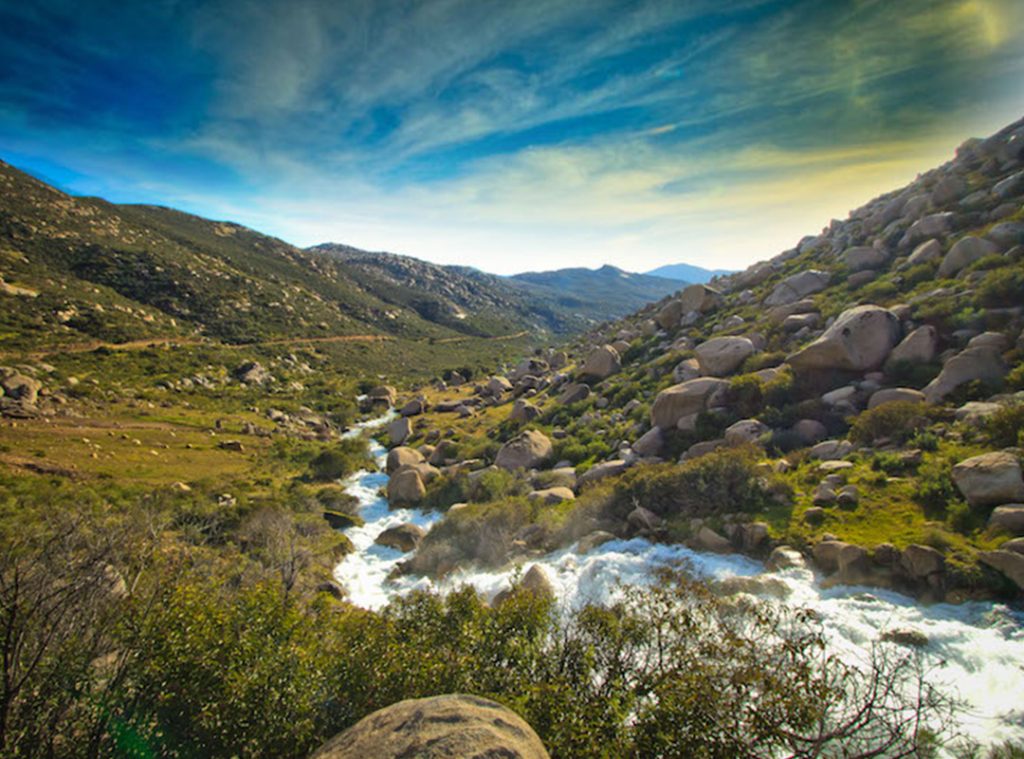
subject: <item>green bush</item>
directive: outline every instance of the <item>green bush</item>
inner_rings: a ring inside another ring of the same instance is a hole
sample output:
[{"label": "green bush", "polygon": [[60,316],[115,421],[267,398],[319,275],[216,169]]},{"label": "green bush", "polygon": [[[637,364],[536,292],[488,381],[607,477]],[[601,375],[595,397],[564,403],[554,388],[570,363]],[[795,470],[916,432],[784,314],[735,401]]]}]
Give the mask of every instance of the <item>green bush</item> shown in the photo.
[{"label": "green bush", "polygon": [[317,481],[331,481],[344,478],[369,465],[371,461],[365,440],[361,438],[346,438],[320,452],[310,461],[309,470],[311,478]]},{"label": "green bush", "polygon": [[1001,448],[1024,446],[1024,403],[1012,403],[1004,406],[984,420],[983,429],[985,437],[991,445]]},{"label": "green bush", "polygon": [[895,444],[903,444],[914,435],[926,429],[931,422],[932,412],[925,403],[907,401],[900,401],[885,404],[863,412],[855,419],[848,436],[853,442],[864,445],[869,445],[885,439]]},{"label": "green bush", "polygon": [[986,307],[997,308],[1017,306],[1024,302],[1024,270],[1019,267],[1003,268],[991,271],[986,275],[976,290],[976,296],[979,303]]},{"label": "green bush", "polygon": [[728,398],[730,407],[738,415],[745,418],[755,416],[762,409],[764,402],[764,389],[765,383],[758,376],[751,374],[746,374],[733,379],[730,383],[728,391]]}]

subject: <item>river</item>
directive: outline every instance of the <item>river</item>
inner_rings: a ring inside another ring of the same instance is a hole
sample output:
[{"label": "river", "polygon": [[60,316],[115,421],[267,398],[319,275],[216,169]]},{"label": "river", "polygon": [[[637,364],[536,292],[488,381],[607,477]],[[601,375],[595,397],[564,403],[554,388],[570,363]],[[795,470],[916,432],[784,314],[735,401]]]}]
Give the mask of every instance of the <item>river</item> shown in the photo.
[{"label": "river", "polygon": [[[1002,604],[983,602],[923,605],[896,592],[857,586],[822,587],[817,576],[809,570],[793,569],[773,574],[788,586],[790,593],[786,603],[812,609],[818,614],[835,650],[851,657],[862,656],[884,630],[911,629],[924,633],[929,641],[922,651],[932,668],[929,680],[946,692],[962,698],[968,707],[960,714],[960,732],[986,746],[1009,740],[1024,740],[1024,615]],[[380,493],[389,478],[383,472],[387,451],[373,440],[371,450],[382,471],[358,473],[344,482],[348,492],[358,498],[365,525],[345,530],[356,550],[335,568],[334,577],[347,589],[351,602],[369,609],[381,609],[390,599],[419,587],[442,591],[469,583],[488,598],[507,587],[514,568],[499,571],[459,570],[438,583],[428,578],[404,576],[389,582],[388,575],[407,555],[373,542],[387,528],[410,521],[427,529],[442,515],[415,509],[391,509]],[[681,546],[657,544],[641,539],[610,541],[582,556],[569,547],[528,562],[542,565],[564,605],[569,608],[588,602],[606,602],[613,597],[621,583],[648,583],[653,568],[685,562],[697,573],[711,579],[759,575],[766,571],[762,563],[743,556],[700,553]],[[391,415],[360,425],[348,434],[359,434],[390,421]]]}]

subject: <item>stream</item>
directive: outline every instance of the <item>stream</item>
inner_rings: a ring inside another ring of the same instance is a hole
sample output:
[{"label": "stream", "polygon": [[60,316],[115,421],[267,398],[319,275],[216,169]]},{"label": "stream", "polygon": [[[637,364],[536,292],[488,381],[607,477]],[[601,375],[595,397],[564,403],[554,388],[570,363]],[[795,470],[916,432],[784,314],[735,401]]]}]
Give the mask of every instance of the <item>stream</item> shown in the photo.
[{"label": "stream", "polygon": [[[820,587],[819,578],[809,570],[791,569],[772,574],[787,585],[791,594],[785,603],[815,610],[836,652],[860,659],[884,630],[911,629],[924,633],[929,640],[923,651],[929,664],[935,665],[928,678],[933,684],[965,701],[958,728],[962,734],[986,746],[1024,738],[1024,614],[996,602],[921,605],[908,596],[880,589],[857,586]],[[514,568],[492,571],[461,569],[441,581],[408,575],[388,583],[387,576],[408,555],[373,543],[381,531],[408,521],[427,529],[443,515],[416,509],[391,509],[380,492],[389,479],[383,471],[387,450],[371,439],[371,451],[382,471],[361,471],[344,482],[348,492],[360,500],[359,514],[366,524],[344,531],[356,549],[335,568],[334,576],[348,592],[351,602],[369,609],[380,609],[391,599],[417,588],[445,591],[468,583],[489,599],[508,586]],[[764,574],[763,563],[743,556],[700,553],[681,546],[658,544],[639,539],[610,541],[581,556],[570,546],[529,562],[543,566],[563,607],[572,608],[590,602],[607,602],[614,598],[620,585],[650,582],[652,568],[686,562],[696,574],[712,579]],[[387,423],[393,414],[354,427],[348,434],[358,435]]]}]

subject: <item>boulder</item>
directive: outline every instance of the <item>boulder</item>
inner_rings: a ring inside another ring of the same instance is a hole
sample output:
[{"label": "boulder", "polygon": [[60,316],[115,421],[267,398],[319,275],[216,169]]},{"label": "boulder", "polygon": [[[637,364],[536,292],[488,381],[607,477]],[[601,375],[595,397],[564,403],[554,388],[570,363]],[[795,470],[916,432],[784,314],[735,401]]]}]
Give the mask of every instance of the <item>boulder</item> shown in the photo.
[{"label": "boulder", "polygon": [[566,501],[575,499],[575,494],[571,488],[558,486],[539,490],[532,491],[527,496],[529,500],[537,501],[545,505],[554,505]]},{"label": "boulder", "polygon": [[924,325],[910,332],[892,351],[886,361],[886,366],[891,367],[898,363],[929,363],[934,360],[938,343],[938,336],[936,328],[931,325]]},{"label": "boulder", "polygon": [[519,399],[515,401],[509,416],[509,420],[514,422],[527,423],[536,419],[542,414],[541,409],[525,400]]},{"label": "boulder", "polygon": [[795,434],[803,445],[812,445],[826,438],[828,433],[824,424],[817,420],[813,419],[801,419],[796,422],[792,429]]},{"label": "boulder", "polygon": [[696,358],[688,358],[680,362],[673,370],[673,378],[678,383],[699,377],[701,373],[699,363]]},{"label": "boulder", "polygon": [[768,571],[778,571],[791,568],[802,569],[806,569],[806,563],[801,553],[795,549],[788,546],[777,546],[771,553],[765,565]]},{"label": "boulder", "polygon": [[403,444],[408,439],[412,432],[412,426],[410,421],[406,416],[392,421],[387,427],[387,432],[391,446],[398,446]]},{"label": "boulder", "polygon": [[925,402],[925,396],[922,392],[912,388],[886,388],[877,391],[871,395],[868,404],[868,409],[872,409],[888,403],[901,402],[916,402],[921,403]]},{"label": "boulder", "polygon": [[670,301],[658,311],[655,317],[655,321],[662,329],[669,330],[673,329],[679,325],[683,313],[681,301],[675,299]]},{"label": "boulder", "polygon": [[900,326],[898,318],[890,310],[872,305],[861,305],[844,311],[821,337],[798,352],[788,357],[787,361],[797,371],[821,369],[830,370],[867,371],[880,367],[899,340]]},{"label": "boulder", "polygon": [[621,365],[619,353],[610,345],[604,345],[590,353],[580,372],[581,376],[604,379],[620,371]]},{"label": "boulder", "polygon": [[703,284],[694,284],[686,288],[680,293],[679,300],[682,315],[693,312],[706,313],[715,309],[721,305],[723,298],[720,292]]},{"label": "boulder", "polygon": [[943,572],[945,565],[945,560],[942,554],[934,548],[915,544],[911,544],[901,553],[900,565],[909,576],[915,580],[925,580],[930,576]]},{"label": "boulder", "polygon": [[988,255],[999,252],[999,248],[994,243],[978,237],[966,236],[956,242],[942,260],[938,270],[938,276],[942,278],[954,276],[967,266]]},{"label": "boulder", "polygon": [[667,431],[675,428],[680,419],[705,410],[709,399],[718,391],[728,387],[728,381],[709,377],[703,377],[684,382],[661,391],[656,398],[651,410],[651,424]]},{"label": "boulder", "polygon": [[968,348],[946,361],[939,375],[926,386],[923,391],[929,403],[938,403],[960,386],[976,380],[995,383],[1001,382],[1008,370],[1006,363],[997,349],[982,345]]},{"label": "boulder", "polygon": [[553,447],[549,438],[541,432],[534,430],[530,430],[520,434],[502,446],[497,455],[495,462],[497,466],[508,470],[536,468],[552,456]]},{"label": "boulder", "polygon": [[394,406],[397,399],[397,390],[392,386],[386,385],[382,385],[372,388],[367,394],[367,398],[374,403],[385,403],[389,406]]},{"label": "boulder", "polygon": [[826,540],[816,544],[812,549],[812,553],[815,563],[822,571],[830,573],[838,571],[839,567],[839,559],[840,551],[850,544],[841,541],[833,540]]},{"label": "boulder", "polygon": [[409,523],[404,523],[384,530],[376,539],[375,543],[398,550],[405,553],[415,550],[426,533],[422,527]]},{"label": "boulder", "polygon": [[660,428],[655,426],[642,435],[632,446],[633,450],[639,455],[643,457],[651,457],[658,456],[661,452],[664,446],[664,436]]},{"label": "boulder", "polygon": [[398,446],[389,451],[386,461],[386,474],[391,474],[403,467],[415,465],[424,462],[424,457],[420,452],[410,447],[402,446]]},{"label": "boulder", "polygon": [[751,443],[755,443],[764,435],[770,431],[770,428],[762,422],[756,419],[747,419],[738,421],[727,428],[724,433],[724,438],[727,444],[733,446]]},{"label": "boulder", "polygon": [[578,477],[578,483],[581,487],[593,483],[610,476],[614,476],[622,473],[629,466],[628,462],[622,459],[614,459],[616,460],[607,461],[596,464]]},{"label": "boulder", "polygon": [[745,337],[727,337],[712,338],[697,346],[695,350],[696,357],[702,374],[706,376],[721,377],[732,373],[737,370],[748,357],[754,354],[755,350],[753,342]]},{"label": "boulder", "polygon": [[1014,582],[1018,589],[1024,590],[1024,554],[1013,551],[1000,550],[982,551],[978,555],[980,561],[990,567],[998,571]]},{"label": "boulder", "polygon": [[425,399],[421,398],[415,398],[403,405],[399,412],[401,416],[405,417],[412,416],[416,416],[425,413],[427,406]]},{"label": "boulder", "polygon": [[250,385],[257,384],[264,384],[272,379],[271,374],[259,362],[251,361],[247,361],[234,369],[232,373],[234,377],[244,384]]},{"label": "boulder", "polygon": [[942,257],[942,244],[934,238],[918,244],[909,257],[907,263],[908,265],[913,266],[937,260]]},{"label": "boulder", "polygon": [[561,405],[570,405],[587,399],[591,395],[591,390],[588,385],[581,383],[568,383],[562,390],[557,400]]},{"label": "boulder", "polygon": [[1024,535],[1024,505],[1020,504],[1008,504],[995,508],[990,516],[988,523],[988,527],[1002,530],[1016,536]]},{"label": "boulder", "polygon": [[545,570],[539,564],[533,564],[526,572],[519,584],[519,589],[528,593],[545,598],[552,599],[556,596],[554,587]]},{"label": "boulder", "polygon": [[857,545],[844,545],[838,553],[838,580],[845,584],[862,584],[870,581],[872,573],[870,560],[866,549]]},{"label": "boulder", "polygon": [[925,216],[915,221],[907,231],[906,238],[911,244],[930,238],[947,236],[953,230],[953,212],[943,212]]},{"label": "boulder", "polygon": [[549,755],[537,735],[527,723],[513,711],[490,700],[470,695],[455,694],[401,701],[372,713],[332,739],[313,754],[309,759],[405,759],[413,756],[428,759],[463,759],[467,757],[506,757],[520,759],[548,759]]},{"label": "boulder", "polygon": [[844,261],[851,272],[859,272],[865,270],[873,270],[882,268],[889,260],[889,253],[884,250],[872,247],[859,246],[848,249],[843,254]]},{"label": "boulder", "polygon": [[494,397],[498,397],[507,392],[510,392],[513,388],[511,381],[502,376],[493,376],[489,378],[485,388],[488,394]]},{"label": "boulder", "polygon": [[585,536],[578,541],[576,548],[576,553],[583,555],[610,541],[616,540],[616,536],[606,531],[598,530]]},{"label": "boulder", "polygon": [[1004,249],[1008,249],[1016,245],[1024,244],[1024,222],[1003,222],[992,227],[986,235],[987,239],[991,240]]},{"label": "boulder", "polygon": [[828,272],[810,269],[790,276],[778,283],[771,293],[764,301],[765,306],[777,306],[793,303],[813,294],[820,292],[827,287],[831,277]]},{"label": "boulder", "polygon": [[732,552],[732,545],[730,541],[707,526],[702,526],[697,533],[693,540],[694,549],[719,553]]},{"label": "boulder", "polygon": [[952,474],[955,483],[970,505],[975,507],[1005,504],[1024,501],[1024,482],[1019,461],[1014,454],[1004,451],[997,451],[983,454],[969,458],[955,465]]},{"label": "boulder", "polygon": [[421,475],[416,469],[408,468],[399,471],[389,479],[387,490],[388,501],[392,506],[399,505],[409,505],[418,503],[427,493]]},{"label": "boulder", "polygon": [[842,459],[853,451],[853,445],[849,441],[843,440],[827,440],[814,445],[808,452],[809,457],[826,461],[830,461]]},{"label": "boulder", "polygon": [[627,517],[627,524],[635,530],[639,532],[652,532],[658,530],[662,524],[662,519],[649,510],[641,506],[636,506]]}]

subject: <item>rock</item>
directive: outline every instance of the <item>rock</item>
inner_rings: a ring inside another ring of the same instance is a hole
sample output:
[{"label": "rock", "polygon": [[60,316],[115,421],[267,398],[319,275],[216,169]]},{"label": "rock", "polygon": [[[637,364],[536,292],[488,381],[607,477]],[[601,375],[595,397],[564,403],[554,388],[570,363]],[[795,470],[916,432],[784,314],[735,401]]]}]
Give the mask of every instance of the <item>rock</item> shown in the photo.
[{"label": "rock", "polygon": [[1004,407],[998,403],[988,402],[970,401],[961,406],[953,413],[956,420],[972,426],[978,426],[987,418]]},{"label": "rock", "polygon": [[681,457],[679,461],[685,461],[699,458],[727,445],[724,438],[719,438],[700,442],[691,445]]},{"label": "rock", "polygon": [[932,191],[931,196],[931,201],[933,206],[940,207],[950,205],[957,201],[966,194],[968,190],[968,186],[964,179],[956,175],[952,175],[944,178],[938,182]]},{"label": "rock", "polygon": [[826,440],[813,446],[808,453],[808,457],[827,461],[838,460],[850,454],[853,450],[853,445],[849,441],[843,440]]},{"label": "rock", "polygon": [[863,584],[869,582],[872,574],[870,561],[866,549],[860,546],[847,544],[841,548],[838,555],[838,580],[845,584]]},{"label": "rock", "polygon": [[253,361],[247,361],[234,369],[232,373],[234,377],[244,384],[250,385],[255,384],[262,384],[267,382],[271,379],[271,375],[260,363]]},{"label": "rock", "polygon": [[859,492],[855,485],[848,485],[840,489],[836,496],[836,503],[842,508],[849,508],[856,507],[859,501]]},{"label": "rock", "polygon": [[931,239],[919,244],[913,251],[908,259],[907,265],[914,266],[936,260],[942,257],[942,245],[937,239]]},{"label": "rock", "polygon": [[485,388],[488,394],[494,397],[499,397],[504,393],[509,392],[513,389],[513,385],[506,377],[500,376],[493,376],[489,378]]},{"label": "rock", "polygon": [[968,343],[967,348],[990,348],[1001,352],[1009,350],[1011,346],[1011,341],[1005,334],[998,332],[988,331],[972,337]]},{"label": "rock", "polygon": [[898,318],[889,310],[873,305],[861,305],[844,311],[821,337],[800,351],[788,357],[787,361],[795,370],[802,371],[818,369],[838,369],[852,371],[867,371],[880,367],[899,340],[900,327]]},{"label": "rock", "polygon": [[700,367],[696,358],[689,358],[682,361],[674,368],[673,373],[674,380],[679,383],[696,378],[700,376]]},{"label": "rock", "polygon": [[891,367],[896,364],[904,362],[918,364],[932,362],[935,357],[938,341],[938,336],[935,327],[931,325],[924,325],[914,330],[903,339],[893,350],[886,361],[886,367]]},{"label": "rock", "polygon": [[422,527],[408,522],[385,530],[376,538],[375,543],[398,550],[405,553],[415,550],[426,533]]},{"label": "rock", "polygon": [[580,372],[581,376],[587,376],[599,379],[604,379],[620,371],[621,365],[619,353],[610,345],[605,345],[591,352]]},{"label": "rock", "polygon": [[769,526],[763,522],[753,522],[739,525],[734,538],[741,549],[746,552],[751,552],[755,551],[765,544],[769,538]]},{"label": "rock", "polygon": [[572,489],[565,487],[553,487],[545,489],[532,491],[527,496],[529,500],[537,501],[545,505],[554,505],[566,501],[575,499],[575,495]]},{"label": "rock", "polygon": [[706,313],[719,307],[723,299],[720,292],[703,284],[694,284],[684,289],[679,296],[679,301],[682,315],[693,312]]},{"label": "rock", "polygon": [[981,562],[998,571],[1014,582],[1018,589],[1024,590],[1024,554],[1013,551],[999,550],[979,552],[978,557]]},{"label": "rock", "polygon": [[397,399],[397,390],[392,386],[386,385],[382,385],[372,388],[367,394],[367,398],[374,403],[385,403],[389,406],[394,406]]},{"label": "rock", "polygon": [[676,427],[680,419],[705,410],[708,400],[718,391],[728,386],[728,381],[709,377],[690,380],[668,388],[659,393],[651,409],[651,424],[665,430],[670,430]]},{"label": "rock", "polygon": [[755,349],[751,340],[745,337],[717,337],[706,341],[696,347],[695,352],[702,375],[720,377],[733,373],[750,356],[754,354]]},{"label": "rock", "polygon": [[886,388],[873,393],[870,398],[868,404],[868,409],[872,409],[888,403],[901,402],[910,402],[921,403],[925,402],[925,397],[923,393],[915,389],[909,388]]},{"label": "rock", "polygon": [[999,546],[1000,551],[1001,550],[1011,551],[1017,553],[1024,554],[1024,538],[1015,538],[1006,541]]},{"label": "rock", "polygon": [[953,214],[949,211],[925,216],[915,221],[907,231],[906,238],[911,244],[929,238],[946,236],[953,230]]},{"label": "rock", "polygon": [[548,487],[560,487],[575,488],[577,479],[574,467],[570,466],[558,467],[557,464],[555,468],[545,473],[545,482]]},{"label": "rock", "polygon": [[535,468],[551,457],[553,450],[552,442],[542,432],[531,430],[520,434],[501,447],[495,460],[495,464],[499,467],[510,470]]},{"label": "rock", "polygon": [[988,523],[989,528],[1000,529],[1017,536],[1024,535],[1024,505],[1018,504],[1008,504],[995,508],[990,516]]},{"label": "rock", "polygon": [[316,585],[315,592],[327,594],[337,600],[344,600],[346,593],[345,589],[335,581],[327,580]]},{"label": "rock", "polygon": [[387,457],[385,470],[389,475],[401,468],[407,466],[415,465],[424,462],[424,457],[420,452],[412,448],[403,446],[399,446],[390,450]]},{"label": "rock", "polygon": [[821,422],[813,419],[801,419],[796,422],[792,429],[800,441],[804,445],[811,445],[827,437],[827,430]]},{"label": "rock", "polygon": [[627,517],[627,524],[635,530],[639,532],[649,533],[657,530],[662,526],[662,521],[659,517],[649,510],[641,506],[636,506]]},{"label": "rock", "polygon": [[994,226],[986,235],[987,239],[991,240],[1004,249],[1009,249],[1015,245],[1024,244],[1024,222],[1004,222]]},{"label": "rock", "polygon": [[945,567],[945,560],[942,554],[934,548],[915,544],[911,544],[902,552],[900,564],[904,571],[912,578],[916,580],[925,580],[930,576],[943,572]]},{"label": "rock", "polygon": [[816,544],[811,551],[816,565],[823,571],[830,573],[838,571],[839,567],[839,559],[840,551],[850,545],[844,542],[835,540],[826,540]]},{"label": "rock", "polygon": [[764,435],[771,430],[768,426],[756,419],[747,419],[736,422],[725,430],[724,434],[724,438],[727,444],[734,446],[749,443],[755,443]]},{"label": "rock", "polygon": [[313,754],[309,759],[408,759],[415,757],[426,759],[464,759],[470,757],[503,757],[519,759],[549,759],[548,753],[532,728],[513,711],[490,700],[475,696],[456,694],[401,701],[372,713],[332,739]]},{"label": "rock", "polygon": [[923,391],[929,403],[938,403],[958,387],[966,383],[978,380],[991,383],[1001,382],[1007,372],[1008,368],[999,351],[989,346],[979,346],[968,348],[946,361],[939,375],[926,386]]},{"label": "rock", "polygon": [[425,496],[426,490],[420,474],[416,469],[408,468],[399,471],[389,479],[387,490],[388,501],[392,506],[397,505],[416,504]]},{"label": "rock", "polygon": [[877,248],[860,246],[846,250],[843,255],[844,261],[851,272],[859,272],[865,270],[881,269],[890,259],[889,252]]},{"label": "rock", "polygon": [[421,415],[426,412],[427,404],[423,398],[415,398],[403,405],[399,412],[401,416],[405,417]]},{"label": "rock", "polygon": [[694,547],[698,550],[720,553],[732,552],[732,545],[728,539],[706,526],[702,526],[697,533],[693,540]]},{"label": "rock", "polygon": [[225,440],[218,442],[217,447],[223,450],[235,452],[244,452],[244,445],[238,440]]},{"label": "rock", "polygon": [[837,499],[836,493],[833,487],[827,483],[820,483],[817,487],[812,495],[812,502],[817,506],[829,506],[835,503]]},{"label": "rock", "polygon": [[659,455],[664,447],[664,436],[660,428],[656,427],[652,427],[633,444],[632,449],[639,455],[643,457],[654,457]]},{"label": "rock", "polygon": [[880,640],[914,648],[921,648],[927,646],[929,642],[928,636],[924,633],[918,630],[903,628],[890,630],[881,633]]},{"label": "rock", "polygon": [[805,510],[803,517],[803,520],[808,524],[816,526],[821,524],[825,521],[826,514],[825,510],[819,506],[814,506]]},{"label": "rock", "polygon": [[669,301],[666,305],[661,308],[655,316],[655,320],[662,329],[669,330],[673,329],[678,326],[683,313],[682,305],[679,300],[673,300]]},{"label": "rock", "polygon": [[606,543],[617,539],[615,535],[605,531],[598,530],[588,534],[579,540],[576,547],[576,553],[581,555],[586,554],[600,546]]},{"label": "rock", "polygon": [[1018,195],[1024,194],[1024,171],[1020,171],[1007,177],[994,185],[992,189],[993,193],[1000,198],[1004,199],[1008,199]]},{"label": "rock", "polygon": [[1024,501],[1024,483],[1020,464],[1013,454],[1003,451],[997,451],[983,454],[964,460],[954,466],[952,474],[955,483],[968,502],[973,507],[1006,504]]},{"label": "rock", "polygon": [[777,546],[771,553],[765,565],[768,571],[778,571],[791,568],[802,569],[806,569],[806,563],[802,555],[797,550],[787,546]]},{"label": "rock", "polygon": [[775,306],[793,303],[813,294],[820,292],[826,288],[831,278],[830,273],[811,269],[803,271],[786,278],[777,284],[773,291],[764,301],[765,306]]},{"label": "rock", "polygon": [[607,477],[621,474],[630,465],[623,458],[599,463],[593,466],[583,474],[578,477],[578,483],[580,487],[591,484]]},{"label": "rock", "polygon": [[819,472],[826,474],[830,474],[839,472],[853,468],[853,463],[848,461],[828,460],[821,463],[817,468]]},{"label": "rock", "polygon": [[390,423],[387,427],[387,433],[392,446],[402,445],[409,437],[412,431],[412,427],[411,423],[407,417],[402,417]]},{"label": "rock", "polygon": [[558,398],[558,402],[562,405],[570,405],[587,399],[591,395],[591,390],[588,385],[581,383],[572,383],[565,385]]},{"label": "rock", "polygon": [[791,595],[791,589],[786,583],[777,578],[760,576],[756,577],[736,576],[715,581],[708,587],[718,596],[730,596],[742,593],[759,596],[765,596],[783,600]]},{"label": "rock", "polygon": [[953,276],[969,265],[984,257],[999,252],[999,247],[987,240],[972,236],[966,236],[956,242],[942,260],[938,270],[938,277],[944,278]]},{"label": "rock", "polygon": [[833,407],[852,404],[857,395],[858,389],[852,385],[848,385],[828,392],[821,396],[821,400],[826,404]]},{"label": "rock", "polygon": [[792,314],[785,317],[782,323],[782,330],[789,333],[794,333],[806,329],[817,329],[821,322],[821,315],[817,312],[808,312],[810,313]]},{"label": "rock", "polygon": [[519,399],[515,401],[509,416],[510,421],[522,423],[528,423],[538,418],[542,414],[541,409],[525,400]]}]

